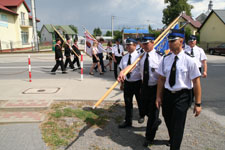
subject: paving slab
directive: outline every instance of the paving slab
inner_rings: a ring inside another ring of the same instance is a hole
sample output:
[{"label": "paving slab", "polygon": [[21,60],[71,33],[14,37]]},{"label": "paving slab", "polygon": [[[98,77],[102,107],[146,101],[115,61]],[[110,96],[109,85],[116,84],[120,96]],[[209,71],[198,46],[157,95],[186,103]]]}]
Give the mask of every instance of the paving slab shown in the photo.
[{"label": "paving slab", "polygon": [[0,112],[0,123],[27,123],[42,122],[44,119],[45,115],[43,113],[37,112]]},{"label": "paving slab", "polygon": [[17,100],[13,101],[6,101],[6,102],[1,104],[0,106],[0,110],[15,110],[13,111],[18,110],[42,110],[46,109],[50,106],[53,101],[54,100]]}]

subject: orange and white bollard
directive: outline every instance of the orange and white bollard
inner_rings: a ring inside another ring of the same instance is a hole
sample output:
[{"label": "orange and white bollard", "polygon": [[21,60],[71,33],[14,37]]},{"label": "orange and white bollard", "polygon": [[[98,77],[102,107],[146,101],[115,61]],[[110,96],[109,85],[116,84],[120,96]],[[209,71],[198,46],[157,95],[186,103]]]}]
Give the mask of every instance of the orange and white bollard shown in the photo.
[{"label": "orange and white bollard", "polygon": [[32,82],[31,77],[31,66],[30,55],[28,55],[28,61],[29,73],[29,82]]},{"label": "orange and white bollard", "polygon": [[83,80],[83,52],[81,50],[81,80]]}]

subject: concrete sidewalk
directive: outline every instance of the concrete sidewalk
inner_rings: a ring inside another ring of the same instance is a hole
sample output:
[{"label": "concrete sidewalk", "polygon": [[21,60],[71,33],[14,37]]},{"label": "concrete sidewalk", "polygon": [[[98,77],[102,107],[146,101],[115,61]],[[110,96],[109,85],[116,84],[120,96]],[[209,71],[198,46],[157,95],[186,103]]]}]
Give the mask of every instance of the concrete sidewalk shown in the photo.
[{"label": "concrete sidewalk", "polygon": [[[115,81],[113,80],[107,80],[99,78],[92,76],[94,77],[85,78],[81,81],[79,78],[71,79],[36,79],[30,82],[23,80],[0,80],[0,89],[1,93],[0,96],[0,100],[56,100],[97,100],[101,98],[108,89],[112,86]],[[119,88],[119,84],[110,94],[105,100],[109,100],[114,101],[123,99],[123,92]]]}]

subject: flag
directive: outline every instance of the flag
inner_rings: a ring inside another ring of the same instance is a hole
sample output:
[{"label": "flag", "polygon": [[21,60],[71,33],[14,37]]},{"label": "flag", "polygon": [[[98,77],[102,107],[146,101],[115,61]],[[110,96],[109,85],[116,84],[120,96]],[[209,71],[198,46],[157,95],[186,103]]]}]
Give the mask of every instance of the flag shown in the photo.
[{"label": "flag", "polygon": [[86,44],[85,53],[90,56],[92,57],[92,50],[93,42],[96,40],[93,38],[85,31]]},{"label": "flag", "polygon": [[[169,51],[169,47],[168,36],[170,32],[168,31],[160,40],[158,43],[157,42],[154,48],[157,50],[155,51],[158,51],[163,54],[168,54],[170,50]],[[179,25],[178,22],[170,29],[179,29]]]}]

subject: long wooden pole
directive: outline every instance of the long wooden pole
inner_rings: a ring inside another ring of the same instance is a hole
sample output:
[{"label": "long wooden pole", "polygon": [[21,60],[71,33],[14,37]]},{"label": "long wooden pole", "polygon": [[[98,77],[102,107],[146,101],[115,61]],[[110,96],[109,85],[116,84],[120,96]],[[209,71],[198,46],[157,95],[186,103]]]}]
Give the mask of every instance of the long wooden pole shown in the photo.
[{"label": "long wooden pole", "polygon": [[69,44],[70,43],[68,43],[67,42],[57,30],[53,25],[51,25],[55,32],[57,32],[57,33],[64,42],[65,43],[67,43],[68,44],[71,50],[76,56],[80,59],[78,54],[73,50]]},{"label": "long wooden pole", "polygon": [[[100,98],[92,108],[94,109],[105,99],[118,84],[120,82],[116,81],[106,93]],[[180,15],[166,28],[167,29],[163,31],[157,38],[154,43],[155,43],[159,44],[157,43],[160,42],[161,37],[163,37],[174,25],[178,20],[179,19],[181,15]],[[130,66],[124,73],[125,77],[126,75],[126,74],[130,72],[136,65],[141,59],[142,58],[144,53],[142,53],[142,55],[137,58],[135,62],[132,64]]]}]

